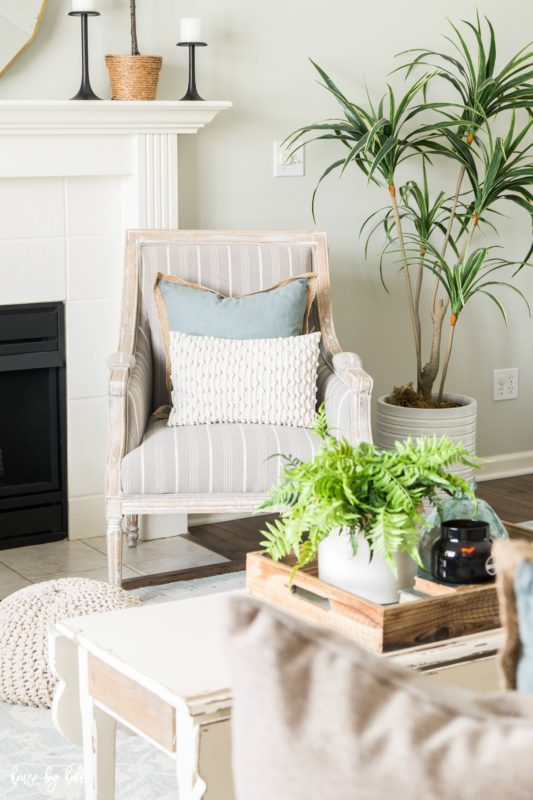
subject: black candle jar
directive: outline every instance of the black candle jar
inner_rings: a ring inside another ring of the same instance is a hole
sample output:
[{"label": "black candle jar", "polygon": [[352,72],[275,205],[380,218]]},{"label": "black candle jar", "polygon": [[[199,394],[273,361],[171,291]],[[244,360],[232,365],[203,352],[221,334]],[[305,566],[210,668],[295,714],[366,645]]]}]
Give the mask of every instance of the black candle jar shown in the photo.
[{"label": "black candle jar", "polygon": [[471,520],[457,519],[443,522],[441,526],[441,536],[435,543],[432,550],[431,573],[436,580],[453,584],[463,584],[483,582],[493,580],[494,572],[491,551],[490,529],[488,523]]}]

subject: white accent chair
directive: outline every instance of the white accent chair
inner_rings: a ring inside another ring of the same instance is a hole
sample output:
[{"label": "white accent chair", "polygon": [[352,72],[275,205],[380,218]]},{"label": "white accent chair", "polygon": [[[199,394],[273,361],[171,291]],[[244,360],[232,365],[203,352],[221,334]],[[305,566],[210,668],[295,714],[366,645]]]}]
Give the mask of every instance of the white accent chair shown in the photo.
[{"label": "white accent chair", "polygon": [[[125,517],[129,544],[136,545],[139,514],[240,513],[244,516],[256,508],[281,471],[281,459],[267,459],[272,453],[289,452],[304,459],[312,456],[318,443],[311,430],[263,425],[206,425],[171,428],[151,415],[156,408],[171,403],[165,380],[165,356],[152,290],[156,272],[174,275],[213,289],[227,296],[246,294],[273,286],[282,279],[312,271],[317,274],[317,291],[310,319],[310,329],[322,332],[317,401],[324,401],[330,427],[353,442],[371,441],[370,406],[372,379],[363,369],[358,355],[342,352],[335,335],[332,319],[327,245],[325,233],[289,232],[167,231],[128,231],[118,353],[110,357],[108,451],[106,477],[106,505],[109,582],[121,586],[123,525]],[[156,582],[172,581],[172,573],[167,573]]]}]

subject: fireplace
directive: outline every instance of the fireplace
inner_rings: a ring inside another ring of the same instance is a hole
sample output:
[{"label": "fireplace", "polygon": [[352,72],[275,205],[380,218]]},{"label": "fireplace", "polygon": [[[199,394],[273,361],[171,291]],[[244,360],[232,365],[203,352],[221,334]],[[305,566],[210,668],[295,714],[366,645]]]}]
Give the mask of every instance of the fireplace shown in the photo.
[{"label": "fireplace", "polygon": [[[132,101],[125,103],[112,102],[0,100],[0,304],[21,308],[21,304],[63,302],[66,328],[67,396],[68,530],[70,539],[83,539],[105,535],[104,481],[107,435],[107,358],[117,349],[124,238],[126,228],[178,228],[178,140],[201,130],[232,104],[228,102]],[[186,520],[158,517],[154,537],[186,529]],[[151,520],[142,533],[145,538],[152,537]],[[7,527],[0,519],[0,533]]]},{"label": "fireplace", "polygon": [[67,535],[66,415],[64,308],[63,303],[37,303],[21,305],[0,306],[0,549],[61,539]]}]

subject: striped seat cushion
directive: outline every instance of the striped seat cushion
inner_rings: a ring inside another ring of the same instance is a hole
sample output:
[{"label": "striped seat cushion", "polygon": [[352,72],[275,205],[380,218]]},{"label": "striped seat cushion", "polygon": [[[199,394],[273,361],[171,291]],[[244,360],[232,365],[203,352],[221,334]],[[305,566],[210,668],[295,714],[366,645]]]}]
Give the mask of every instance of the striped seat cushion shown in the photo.
[{"label": "striped seat cushion", "polygon": [[254,424],[214,424],[168,427],[165,420],[158,420],[150,423],[140,446],[130,452],[122,461],[122,489],[125,494],[264,493],[277,481],[283,467],[283,459],[268,457],[281,453],[306,460],[311,458],[320,446],[320,440],[308,428]]}]

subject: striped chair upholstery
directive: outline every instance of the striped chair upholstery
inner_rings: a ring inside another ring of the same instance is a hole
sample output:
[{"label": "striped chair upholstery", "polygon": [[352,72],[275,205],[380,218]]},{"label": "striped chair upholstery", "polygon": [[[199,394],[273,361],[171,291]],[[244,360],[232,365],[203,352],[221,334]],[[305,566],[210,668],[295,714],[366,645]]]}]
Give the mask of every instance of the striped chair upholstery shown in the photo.
[{"label": "striped chair upholstery", "polygon": [[[128,389],[128,453],[122,462],[122,490],[128,494],[176,494],[200,492],[266,492],[281,472],[281,459],[269,459],[274,453],[287,453],[300,458],[312,458],[319,441],[310,431],[280,426],[225,425],[191,426],[168,428],[163,420],[147,423],[151,407],[171,403],[166,383],[165,352],[153,295],[155,276],[160,272],[176,276],[215,290],[226,296],[242,295],[269,288],[285,278],[312,271],[312,254],[309,246],[250,244],[213,245],[205,244],[184,245],[168,243],[143,245],[141,254],[140,289],[140,320],[137,333],[136,363]],[[331,374],[321,358],[321,380]]]},{"label": "striped chair upholstery", "polygon": [[152,291],[157,272],[170,274],[215,290],[226,296],[237,296],[267,289],[286,278],[313,271],[317,272],[317,297],[310,318],[310,329],[322,331],[317,393],[317,404],[324,401],[331,431],[354,442],[371,439],[369,410],[371,383],[357,355],[341,352],[333,330],[329,300],[329,281],[325,235],[318,233],[251,233],[167,231],[133,231],[128,236],[119,352],[110,359],[110,426],[107,475],[106,508],[111,582],[121,583],[121,517],[146,513],[252,511],[277,479],[283,466],[281,459],[268,457],[281,452],[308,460],[320,445],[311,430],[280,426],[225,424],[168,427],[164,420],[155,420],[152,413],[157,407],[171,403],[166,383],[165,353]]},{"label": "striped chair upholstery", "polygon": [[122,484],[124,492],[129,494],[264,493],[277,481],[282,469],[284,459],[271,457],[283,453],[306,460],[312,457],[321,442],[310,430],[285,426],[242,424],[214,424],[168,427],[165,419],[153,422],[149,425],[141,445],[128,454],[122,462]]}]

